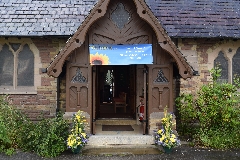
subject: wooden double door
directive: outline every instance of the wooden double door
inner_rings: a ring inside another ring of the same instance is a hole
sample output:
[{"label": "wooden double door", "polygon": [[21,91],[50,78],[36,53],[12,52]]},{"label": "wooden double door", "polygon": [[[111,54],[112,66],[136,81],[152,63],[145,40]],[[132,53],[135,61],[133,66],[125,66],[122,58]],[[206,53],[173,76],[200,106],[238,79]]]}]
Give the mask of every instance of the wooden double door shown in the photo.
[{"label": "wooden double door", "polygon": [[[142,121],[143,127],[143,133],[145,134],[148,129],[148,120],[152,113],[157,112],[162,112],[166,106],[172,108],[173,102],[172,65],[143,65],[109,66],[90,66],[89,68],[84,66],[73,66],[69,65],[68,69],[68,73],[76,73],[74,74],[67,74],[67,112],[74,112],[78,110],[82,110],[89,113],[92,126],[92,132],[94,132],[95,123],[96,119],[103,118],[125,118],[138,119],[137,108],[140,102],[140,100],[143,96],[144,112],[144,120]],[[112,98],[116,96],[120,92],[127,92],[127,97],[128,111],[125,113],[121,111],[114,113],[113,107],[111,111],[102,111],[101,106],[112,107]],[[109,83],[105,83],[108,79]]]}]

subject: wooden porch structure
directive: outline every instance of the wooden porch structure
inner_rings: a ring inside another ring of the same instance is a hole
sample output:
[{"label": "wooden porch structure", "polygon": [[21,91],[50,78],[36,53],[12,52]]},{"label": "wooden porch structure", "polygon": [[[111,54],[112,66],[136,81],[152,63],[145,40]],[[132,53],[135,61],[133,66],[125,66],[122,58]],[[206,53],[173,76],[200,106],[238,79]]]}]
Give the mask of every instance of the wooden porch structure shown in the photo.
[{"label": "wooden porch structure", "polygon": [[[182,78],[190,78],[193,73],[192,69],[164,30],[156,18],[152,13],[143,0],[100,0],[73,36],[67,43],[63,50],[62,49],[47,70],[49,76],[58,77],[62,70],[64,63],[66,64],[66,112],[75,112],[79,110],[85,111],[90,115],[91,131],[94,135],[95,131],[95,122],[98,117],[98,108],[100,105],[100,91],[102,86],[99,83],[104,72],[103,66],[91,65],[89,59],[89,44],[152,44],[153,64],[147,64],[128,66],[126,70],[128,74],[123,78],[128,79],[127,84],[127,100],[132,114],[134,115],[141,96],[145,97],[144,100],[145,108],[144,106],[143,134],[147,133],[147,119],[152,112],[163,112],[164,107],[167,106],[172,110],[174,101],[173,92],[173,66],[175,63]],[[121,72],[121,66],[114,66],[115,79]],[[121,89],[115,89],[116,95]]]}]

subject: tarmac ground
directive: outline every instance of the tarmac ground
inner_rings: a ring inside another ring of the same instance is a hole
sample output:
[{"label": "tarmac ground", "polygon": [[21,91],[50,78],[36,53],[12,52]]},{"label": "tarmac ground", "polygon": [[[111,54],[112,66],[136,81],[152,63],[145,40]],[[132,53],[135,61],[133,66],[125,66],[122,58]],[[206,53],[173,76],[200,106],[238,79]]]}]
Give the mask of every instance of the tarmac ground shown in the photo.
[{"label": "tarmac ground", "polygon": [[207,149],[191,147],[187,145],[183,145],[173,149],[172,153],[168,154],[159,152],[159,154],[140,154],[136,155],[126,154],[120,154],[116,155],[112,154],[106,155],[89,155],[73,154],[69,152],[65,152],[59,156],[55,158],[47,158],[41,157],[34,153],[18,151],[13,155],[12,156],[8,156],[4,154],[0,154],[0,160],[50,160],[48,159],[57,160],[240,160],[240,149],[225,150],[221,150]]}]

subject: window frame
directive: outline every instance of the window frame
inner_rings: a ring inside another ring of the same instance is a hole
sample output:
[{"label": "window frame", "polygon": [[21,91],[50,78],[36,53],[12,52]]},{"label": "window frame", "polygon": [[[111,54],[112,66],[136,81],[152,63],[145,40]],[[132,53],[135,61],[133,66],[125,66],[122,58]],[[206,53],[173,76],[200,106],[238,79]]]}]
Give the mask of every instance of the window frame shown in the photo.
[{"label": "window frame", "polygon": [[[1,51],[4,44],[7,44],[9,48],[9,50],[13,53],[14,57],[14,69],[13,82],[13,86],[0,86],[0,94],[37,94],[37,87],[40,86],[41,86],[41,76],[38,69],[42,67],[42,63],[40,62],[39,51],[35,45],[30,38],[10,38],[8,39],[0,39],[0,51]],[[34,85],[32,86],[17,86],[17,75],[18,59],[18,55],[23,49],[24,45],[26,45],[26,43],[33,54],[34,60],[34,66],[33,70],[34,74],[33,80],[34,78]],[[15,52],[12,48],[12,46],[10,45],[14,43],[16,43],[20,44],[20,46]]]},{"label": "window frame", "polygon": [[213,49],[211,53],[209,53],[208,58],[209,66],[208,64],[208,69],[212,69],[214,66],[214,61],[218,56],[219,53],[222,52],[227,60],[228,64],[228,80],[227,82],[232,84],[233,76],[232,62],[233,58],[234,55],[237,54],[237,50],[240,48],[240,44],[239,41],[230,41],[225,43],[218,45],[218,47],[214,49]]}]

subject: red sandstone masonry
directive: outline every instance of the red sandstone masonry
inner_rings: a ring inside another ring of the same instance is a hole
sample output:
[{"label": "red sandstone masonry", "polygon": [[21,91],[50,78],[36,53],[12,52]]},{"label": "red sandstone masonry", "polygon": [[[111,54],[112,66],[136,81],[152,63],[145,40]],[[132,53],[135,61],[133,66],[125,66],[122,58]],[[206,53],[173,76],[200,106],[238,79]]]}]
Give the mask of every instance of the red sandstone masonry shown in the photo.
[{"label": "red sandstone masonry", "polygon": [[208,62],[208,57],[207,50],[215,45],[217,41],[216,39],[210,39],[212,40],[206,39],[198,39],[197,42],[197,51],[202,59],[203,60],[198,63],[203,64],[209,63]]},{"label": "red sandstone masonry", "polygon": [[[21,109],[23,109],[28,106],[46,105],[50,105],[50,100],[46,98],[48,97],[43,96],[33,95],[9,95],[9,100],[12,100],[12,104],[18,107],[25,107]],[[44,108],[43,110],[45,110]]]},{"label": "red sandstone masonry", "polygon": [[46,77],[42,77],[41,80],[41,86],[51,86],[51,83],[49,82],[54,81],[54,78]]},{"label": "red sandstone masonry", "polygon": [[51,61],[51,57],[52,59],[50,52],[56,52],[56,54],[58,53],[57,49],[58,50],[57,46],[58,47],[58,45],[56,45],[55,40],[53,43],[53,40],[45,38],[43,39],[33,39],[33,40],[35,44],[39,50],[40,52],[41,62],[44,63],[50,63]]},{"label": "red sandstone masonry", "polygon": [[208,63],[208,56],[209,56],[207,52],[209,48],[210,48],[217,44],[216,43],[220,41],[219,39],[212,39],[214,40],[206,39],[182,39],[181,41],[181,45],[180,47],[181,51],[192,51],[194,48],[199,58],[197,64],[198,62],[199,68],[199,74],[202,75],[198,78],[196,77],[191,79],[185,80],[181,80],[181,82],[180,87],[182,92],[187,92],[192,93],[196,92],[196,91],[201,84],[207,84],[208,82],[208,77],[210,74],[208,70],[202,70],[202,66],[206,66]]},{"label": "red sandstone masonry", "polygon": [[32,102],[31,106],[32,105],[34,104],[35,105],[37,101],[37,95],[10,95],[9,94],[8,99],[12,101],[12,104],[15,105],[19,106],[24,105],[28,102]]},{"label": "red sandstone masonry", "polygon": [[51,91],[38,91],[37,94],[45,95],[46,94],[51,94],[53,92]]}]

